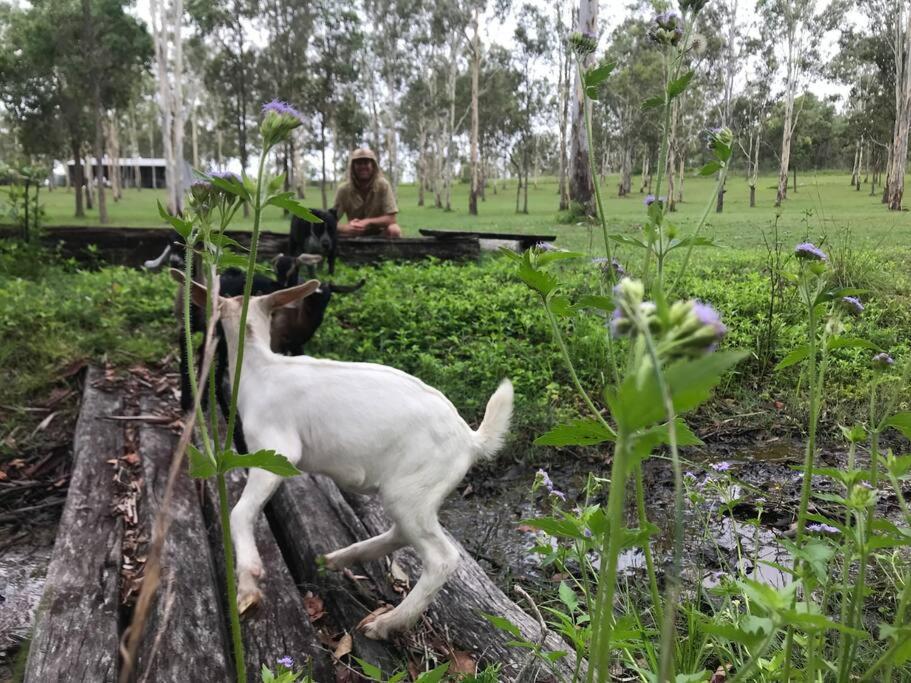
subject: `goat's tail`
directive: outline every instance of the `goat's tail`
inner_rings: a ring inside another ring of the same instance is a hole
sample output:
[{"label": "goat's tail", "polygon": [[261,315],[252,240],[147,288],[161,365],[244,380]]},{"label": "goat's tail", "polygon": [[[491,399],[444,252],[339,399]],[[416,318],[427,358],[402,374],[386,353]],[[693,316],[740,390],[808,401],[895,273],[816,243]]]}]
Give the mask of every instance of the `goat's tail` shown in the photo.
[{"label": "goat's tail", "polygon": [[490,459],[502,448],[511,419],[513,408],[513,386],[509,379],[504,379],[489,400],[482,423],[474,434],[475,436],[476,450],[478,457]]}]

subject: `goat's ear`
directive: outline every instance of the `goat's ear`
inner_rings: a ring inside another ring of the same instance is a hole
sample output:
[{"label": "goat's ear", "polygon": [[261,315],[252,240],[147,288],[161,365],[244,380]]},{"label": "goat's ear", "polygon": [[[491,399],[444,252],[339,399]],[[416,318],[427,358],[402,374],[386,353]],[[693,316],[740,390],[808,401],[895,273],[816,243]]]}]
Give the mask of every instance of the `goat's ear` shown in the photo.
[{"label": "goat's ear", "polygon": [[283,253],[279,253],[271,259],[271,263],[274,267],[284,255]]},{"label": "goat's ear", "polygon": [[263,297],[266,301],[269,310],[273,310],[289,304],[293,303],[310,295],[318,289],[320,285],[319,280],[310,280],[305,283],[291,288],[279,290]]},{"label": "goat's ear", "polygon": [[[206,309],[207,293],[207,288],[198,282],[191,281],[191,298],[192,302],[202,309]],[[170,273],[173,279],[182,285],[185,283],[184,273],[177,269],[171,268]]]},{"label": "goat's ear", "polygon": [[322,255],[317,254],[301,253],[297,258],[298,263],[301,265],[318,265],[323,259]]}]

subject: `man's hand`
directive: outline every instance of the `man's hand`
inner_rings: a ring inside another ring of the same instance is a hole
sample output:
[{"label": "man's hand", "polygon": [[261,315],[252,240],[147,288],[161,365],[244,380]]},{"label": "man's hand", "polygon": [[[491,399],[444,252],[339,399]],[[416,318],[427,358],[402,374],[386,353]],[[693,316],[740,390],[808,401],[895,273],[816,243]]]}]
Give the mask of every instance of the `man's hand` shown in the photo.
[{"label": "man's hand", "polygon": [[340,234],[351,235],[359,235],[363,234],[366,228],[366,222],[362,219],[354,219],[346,224],[341,224],[337,227]]}]

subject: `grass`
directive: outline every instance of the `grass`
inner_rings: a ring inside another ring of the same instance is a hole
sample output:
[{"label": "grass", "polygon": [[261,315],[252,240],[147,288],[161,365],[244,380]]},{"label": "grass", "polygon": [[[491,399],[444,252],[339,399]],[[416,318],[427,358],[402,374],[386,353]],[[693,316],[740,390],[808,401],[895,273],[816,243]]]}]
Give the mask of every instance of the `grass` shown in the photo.
[{"label": "grass", "polygon": [[[871,198],[868,184],[859,193],[851,188],[847,173],[828,172],[799,175],[799,190],[778,209],[774,207],[775,177],[761,176],[757,192],[757,208],[748,207],[749,189],[742,177],[734,177],[729,181],[724,214],[717,215],[712,208],[704,233],[731,249],[751,249],[763,246],[761,229],[771,226],[779,213],[780,234],[787,245],[808,233],[816,237],[845,229],[851,232],[855,246],[872,247],[907,244],[911,235],[911,216],[906,212],[890,212],[879,202],[879,193]],[[498,184],[497,194],[488,188],[487,201],[479,203],[479,217],[468,216],[468,187],[461,183],[453,188],[452,211],[417,206],[417,188],[413,185],[400,185],[398,195],[399,219],[406,236],[418,236],[420,227],[469,230],[556,234],[559,247],[598,252],[602,249],[599,229],[592,234],[593,226],[584,224],[561,224],[558,219],[557,187],[553,179],[545,179],[529,189],[529,214],[515,213],[515,184],[507,181],[505,190]],[[162,226],[156,207],[156,200],[164,200],[166,194],[160,190],[128,190],[121,202],[108,201],[111,226],[150,227]],[[606,211],[611,232],[634,233],[644,216],[643,195],[636,193],[626,198],[616,198],[616,176],[609,176],[605,183]],[[713,179],[686,178],[684,202],[671,220],[686,234],[697,224],[714,186]],[[73,218],[73,193],[65,190],[42,193],[49,226],[98,225],[97,210],[87,212],[86,219]],[[263,229],[280,232],[287,230],[288,221],[278,210],[266,209]],[[307,195],[315,205],[319,204],[318,188],[310,188]],[[238,215],[234,225],[241,228],[251,220]],[[639,187],[638,177],[632,185]]]}]

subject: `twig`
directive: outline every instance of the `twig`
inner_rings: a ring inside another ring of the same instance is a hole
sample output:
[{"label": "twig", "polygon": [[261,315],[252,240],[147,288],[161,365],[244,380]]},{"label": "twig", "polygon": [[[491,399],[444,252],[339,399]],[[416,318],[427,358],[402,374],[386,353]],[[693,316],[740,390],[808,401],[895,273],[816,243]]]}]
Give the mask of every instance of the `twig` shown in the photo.
[{"label": "twig", "polygon": [[548,631],[546,624],[535,602],[532,598],[520,585],[516,584],[513,590],[526,600],[531,607],[540,627],[540,632],[536,648],[530,652],[528,656],[516,675],[515,680],[521,681],[526,671],[531,665],[535,659],[536,655],[536,651],[541,649],[545,643]]},{"label": "twig", "polygon": [[64,505],[66,498],[60,498],[33,506],[21,508],[11,512],[0,514],[0,523],[9,521],[13,521],[23,514],[36,511],[43,509]]}]

